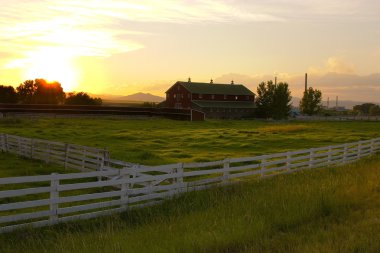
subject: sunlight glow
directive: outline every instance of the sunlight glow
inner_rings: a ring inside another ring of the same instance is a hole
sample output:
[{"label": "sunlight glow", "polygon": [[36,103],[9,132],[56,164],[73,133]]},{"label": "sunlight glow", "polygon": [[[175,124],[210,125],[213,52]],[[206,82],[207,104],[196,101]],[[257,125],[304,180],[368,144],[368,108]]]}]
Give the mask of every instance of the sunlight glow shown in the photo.
[{"label": "sunlight glow", "polygon": [[42,50],[31,53],[25,61],[26,68],[25,75],[25,79],[30,79],[43,78],[50,82],[56,81],[60,82],[65,92],[72,91],[78,84],[77,82],[78,78],[72,59],[69,54],[68,56],[64,50],[42,49]]}]

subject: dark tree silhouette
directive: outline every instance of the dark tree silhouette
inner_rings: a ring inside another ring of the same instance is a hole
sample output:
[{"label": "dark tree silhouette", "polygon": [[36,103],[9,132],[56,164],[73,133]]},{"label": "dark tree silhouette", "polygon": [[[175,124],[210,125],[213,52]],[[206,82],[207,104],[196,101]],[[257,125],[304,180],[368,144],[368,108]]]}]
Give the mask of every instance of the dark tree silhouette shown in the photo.
[{"label": "dark tree silhouette", "polygon": [[71,92],[73,93],[69,93],[68,96],[65,101],[65,104],[70,105],[101,105],[102,103],[102,99],[100,98],[91,98],[87,93],[83,92],[77,92],[79,93]]},{"label": "dark tree silhouette", "polygon": [[30,104],[34,103],[34,95],[37,89],[37,86],[33,80],[26,80],[16,88],[18,96],[19,102],[23,103],[24,104]]},{"label": "dark tree silhouette", "polygon": [[44,79],[37,79],[33,80],[28,80],[18,86],[17,89],[19,100],[21,103],[28,104],[62,104],[65,99],[65,93],[64,93],[60,83],[55,81],[56,82],[48,82]]},{"label": "dark tree silhouette", "polygon": [[352,109],[360,114],[364,115],[368,115],[370,112],[370,108],[377,105],[374,104],[372,103],[364,103],[360,105],[355,105]]},{"label": "dark tree silhouette", "polygon": [[17,103],[18,99],[17,98],[17,94],[14,88],[15,87],[10,86],[6,86],[0,85],[0,103]]},{"label": "dark tree silhouette", "polygon": [[260,83],[257,89],[257,96],[256,100],[257,110],[257,117],[268,118],[281,119],[286,118],[289,116],[291,108],[291,93],[289,90],[287,83],[280,83],[277,85],[274,84],[273,81],[269,81],[266,83],[264,82]]},{"label": "dark tree silhouette", "polygon": [[300,102],[300,109],[302,113],[309,115],[314,115],[321,111],[322,105],[321,103],[322,99],[322,94],[320,90],[314,89],[310,86],[304,93],[302,100]]}]

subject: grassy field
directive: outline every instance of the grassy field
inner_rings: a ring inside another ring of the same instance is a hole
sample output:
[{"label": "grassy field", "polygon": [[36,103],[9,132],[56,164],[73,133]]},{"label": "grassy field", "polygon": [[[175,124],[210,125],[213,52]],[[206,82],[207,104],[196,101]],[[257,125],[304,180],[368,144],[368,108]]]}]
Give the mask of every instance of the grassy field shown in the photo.
[{"label": "grassy field", "polygon": [[189,193],[161,205],[94,220],[73,223],[59,226],[0,235],[0,253],[15,252],[54,252],[58,253],[69,252],[202,252],[368,252],[380,252],[380,155],[347,166],[301,172],[289,175],[283,175],[259,181],[253,181],[223,188],[217,188],[206,191]]},{"label": "grassy field", "polygon": [[110,150],[112,158],[149,165],[196,161],[210,161],[232,157],[242,157],[322,146],[374,138],[380,136],[380,122],[285,122],[275,123],[259,121],[216,121],[194,122],[175,121],[162,119],[125,119],[107,118],[65,119],[61,118],[29,119],[10,118],[0,120],[0,132],[15,134],[27,137],[33,137],[104,148],[105,147]]}]

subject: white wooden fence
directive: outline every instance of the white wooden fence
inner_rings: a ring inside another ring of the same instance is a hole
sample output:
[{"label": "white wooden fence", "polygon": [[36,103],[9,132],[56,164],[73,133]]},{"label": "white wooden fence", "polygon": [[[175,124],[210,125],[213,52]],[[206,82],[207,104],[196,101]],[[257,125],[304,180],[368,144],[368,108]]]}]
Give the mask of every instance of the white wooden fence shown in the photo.
[{"label": "white wooden fence", "polygon": [[28,138],[7,134],[0,134],[0,150],[4,152],[14,153],[24,157],[41,160],[50,163],[62,165],[66,168],[78,169],[83,172],[97,170],[101,170],[109,159],[109,153],[107,150],[84,146],[59,142],[56,142],[39,139]]},{"label": "white wooden fence", "polygon": [[252,157],[240,158],[230,158],[218,161],[201,163],[180,163],[156,166],[149,166],[124,164],[126,168],[116,169],[108,166],[102,171],[66,174],[57,174],[38,176],[0,178],[0,232],[5,232],[25,227],[39,227],[74,220],[90,218],[139,207],[155,204],[182,192],[204,189],[209,187],[237,182],[244,179],[263,178],[301,170],[348,163],[380,151],[380,138],[332,146]]}]

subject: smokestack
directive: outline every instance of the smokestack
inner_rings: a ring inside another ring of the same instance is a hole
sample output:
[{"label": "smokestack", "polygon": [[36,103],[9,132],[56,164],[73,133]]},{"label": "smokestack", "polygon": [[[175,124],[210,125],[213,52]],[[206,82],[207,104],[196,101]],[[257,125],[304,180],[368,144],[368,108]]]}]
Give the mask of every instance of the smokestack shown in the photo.
[{"label": "smokestack", "polygon": [[308,87],[307,88],[308,84],[307,85],[308,80],[307,73],[305,73],[305,93],[307,91]]},{"label": "smokestack", "polygon": [[327,108],[329,108],[329,98],[328,96],[327,103]]},{"label": "smokestack", "polygon": [[336,96],[336,108],[338,108],[338,96]]},{"label": "smokestack", "polygon": [[277,76],[275,76],[275,87],[277,84]]}]

